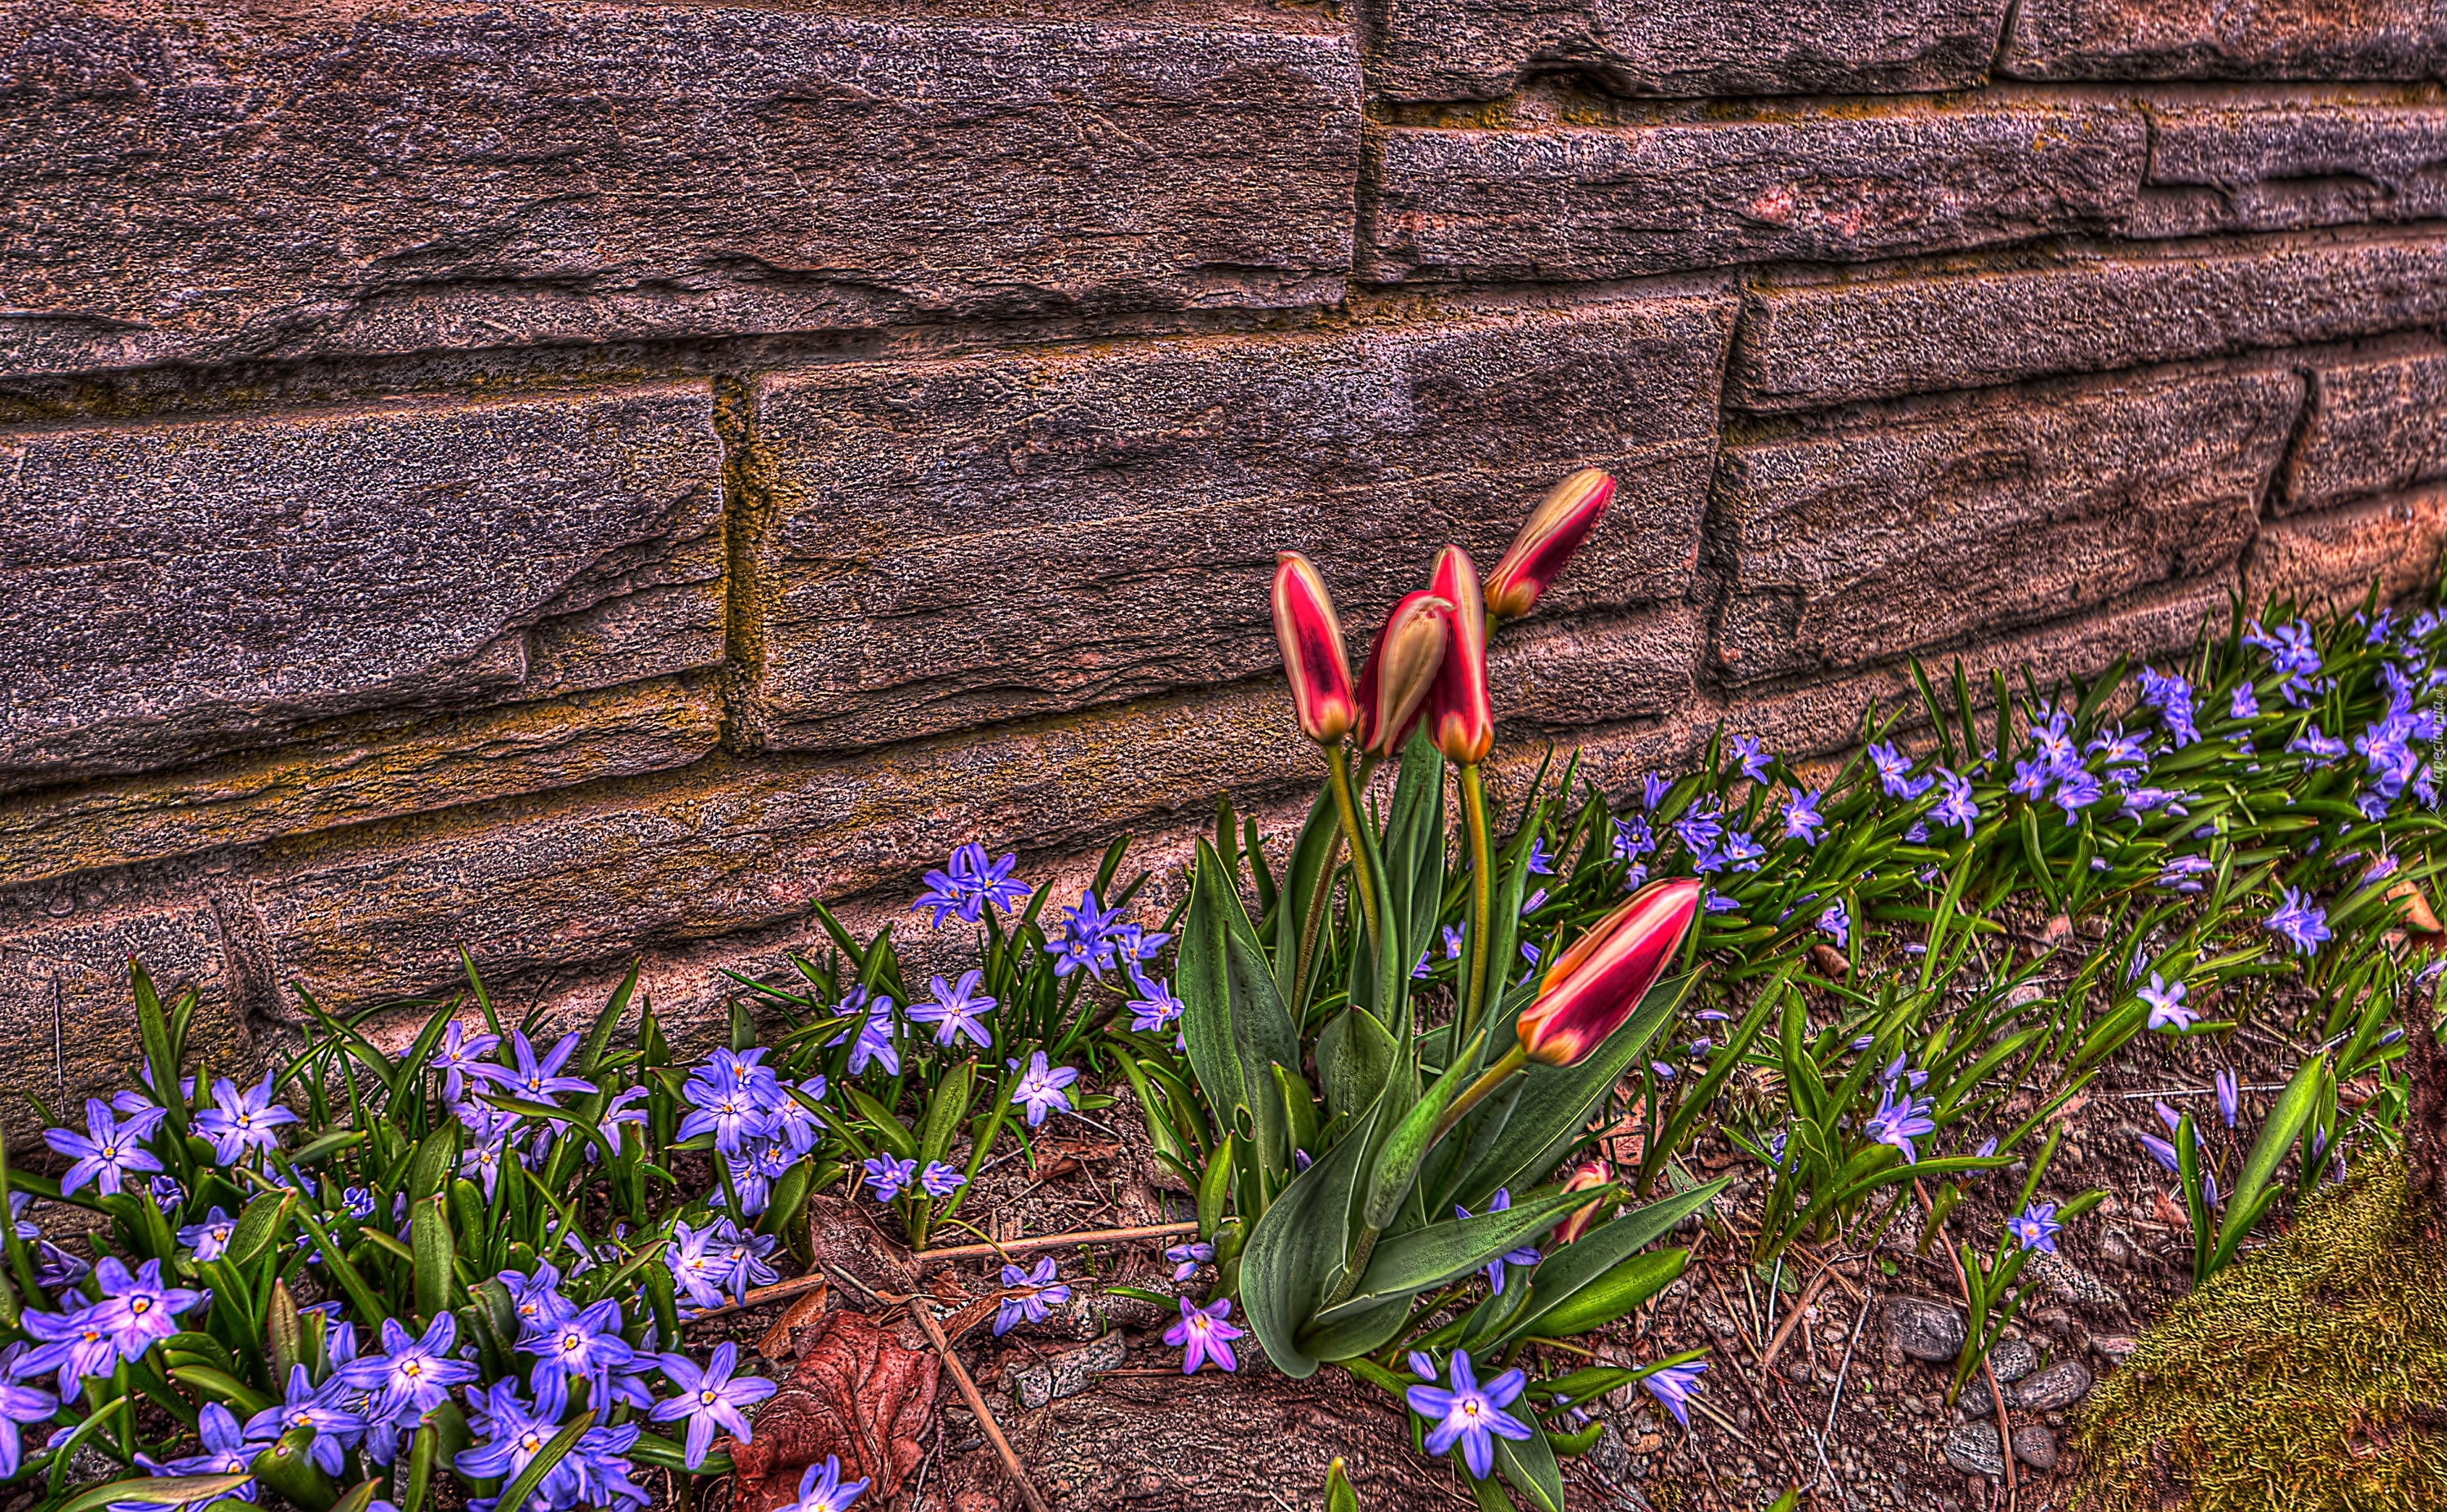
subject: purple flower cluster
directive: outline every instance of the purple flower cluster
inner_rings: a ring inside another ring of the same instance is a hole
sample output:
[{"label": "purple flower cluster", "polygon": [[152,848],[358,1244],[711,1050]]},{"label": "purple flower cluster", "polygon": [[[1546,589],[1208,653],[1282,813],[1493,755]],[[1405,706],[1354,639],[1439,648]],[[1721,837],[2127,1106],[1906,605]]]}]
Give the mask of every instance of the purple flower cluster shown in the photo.
[{"label": "purple flower cluster", "polygon": [[990,909],[1010,913],[1032,895],[1032,887],[1010,878],[1017,860],[1013,853],[990,862],[983,846],[973,842],[957,847],[944,869],[927,871],[923,879],[928,886],[911,905],[911,912],[932,910],[932,926],[940,928],[947,914],[970,924],[978,923]]},{"label": "purple flower cluster", "polygon": [[795,1084],[785,1083],[776,1070],[763,1064],[764,1048],[739,1052],[718,1048],[692,1072],[680,1090],[690,1108],[675,1131],[682,1140],[710,1133],[717,1154],[727,1159],[742,1219],[757,1217],[768,1203],[772,1180],[814,1149],[825,1121],[814,1106],[827,1094],[825,1079],[820,1074]]},{"label": "purple flower cluster", "polygon": [[1104,972],[1126,963],[1136,975],[1137,963],[1153,960],[1170,936],[1165,933],[1149,932],[1129,918],[1127,903],[1102,908],[1093,891],[1083,892],[1079,904],[1064,909],[1061,934],[1048,941],[1044,949],[1054,957],[1053,970],[1057,978],[1083,970],[1101,980]]}]

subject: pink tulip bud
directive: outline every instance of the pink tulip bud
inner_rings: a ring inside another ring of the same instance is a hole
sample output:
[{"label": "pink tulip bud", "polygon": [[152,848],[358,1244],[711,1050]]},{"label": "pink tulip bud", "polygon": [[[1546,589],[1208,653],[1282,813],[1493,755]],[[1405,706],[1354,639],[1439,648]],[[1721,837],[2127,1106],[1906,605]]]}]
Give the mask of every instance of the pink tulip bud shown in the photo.
[{"label": "pink tulip bud", "polygon": [[1273,618],[1301,729],[1307,738],[1323,745],[1335,742],[1355,728],[1358,717],[1342,633],[1324,583],[1311,562],[1298,552],[1280,552],[1271,597]]},{"label": "pink tulip bud", "polygon": [[[1613,1171],[1609,1162],[1602,1159],[1592,1159],[1577,1164],[1563,1185],[1565,1192],[1586,1191],[1606,1185],[1613,1180]],[[1608,1200],[1601,1198],[1572,1212],[1553,1232],[1557,1245],[1572,1243],[1586,1231]]]},{"label": "pink tulip bud", "polygon": [[1428,710],[1429,730],[1435,745],[1448,759],[1463,765],[1475,765],[1489,755],[1493,738],[1491,705],[1488,689],[1486,658],[1486,612],[1475,568],[1467,553],[1457,545],[1448,545],[1438,557],[1429,591],[1452,604],[1450,639]]},{"label": "pink tulip bud", "polygon": [[1526,522],[1485,582],[1485,599],[1489,612],[1501,620],[1525,616],[1562,572],[1601,520],[1617,488],[1616,479],[1596,468],[1584,468],[1570,475],[1549,491]]},{"label": "pink tulip bud", "polygon": [[1451,603],[1426,591],[1414,591],[1396,603],[1363,671],[1358,690],[1360,745],[1366,753],[1382,756],[1397,756],[1420,718],[1446,652]]},{"label": "pink tulip bud", "polygon": [[1668,879],[1649,884],[1592,927],[1588,933],[1557,958],[1543,980],[1537,999],[1518,1016],[1519,1042],[1529,1060],[1566,1067],[1584,1059],[1629,1018],[1664,973],[1698,912],[1703,890],[1697,879]]}]

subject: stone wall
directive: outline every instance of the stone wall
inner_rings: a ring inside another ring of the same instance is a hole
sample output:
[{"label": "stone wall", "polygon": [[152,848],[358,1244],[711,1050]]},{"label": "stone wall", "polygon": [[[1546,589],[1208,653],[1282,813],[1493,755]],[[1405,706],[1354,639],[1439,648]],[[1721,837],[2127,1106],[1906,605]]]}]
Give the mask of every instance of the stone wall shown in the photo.
[{"label": "stone wall", "polygon": [[873,0],[722,5],[23,0],[0,4],[0,1091],[71,1095],[123,1068],[133,1041],[125,957],[199,989],[216,1060],[243,1061],[288,1018],[292,982],[341,1005],[451,990],[464,941],[513,1004],[587,996],[639,950],[660,1002],[683,1020],[719,1005],[722,968],[768,971],[820,899],[903,898],[916,871],[962,840],[1026,848],[1040,875],[1123,827],[1177,836],[1224,791],[1263,806],[1315,778],[1274,681],[1263,581],[1279,546],[1317,557],[1355,627],[1369,626],[1446,539],[1491,555],[1548,482],[1587,463],[1624,480],[1613,515],[1562,590],[1495,654],[1512,760],[1573,741],[1608,783],[1682,755],[1721,718],[1795,751],[1833,747],[1914,653],[2081,668],[2183,642],[2234,593],[2409,587],[2447,538],[2447,11],[2428,0],[1370,0],[1354,9],[1242,0]]}]

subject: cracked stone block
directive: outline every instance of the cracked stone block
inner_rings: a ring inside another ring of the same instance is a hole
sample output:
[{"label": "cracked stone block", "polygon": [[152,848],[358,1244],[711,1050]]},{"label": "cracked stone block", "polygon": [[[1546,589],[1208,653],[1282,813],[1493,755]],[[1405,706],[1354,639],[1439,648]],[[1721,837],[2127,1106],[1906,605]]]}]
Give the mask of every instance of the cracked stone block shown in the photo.
[{"label": "cracked stone block", "polygon": [[0,848],[19,882],[166,858],[687,765],[712,750],[719,735],[721,707],[710,678],[670,678],[465,714],[390,713],[354,721],[274,751],[242,753],[176,769],[39,788],[0,802]]},{"label": "cracked stone block", "polygon": [[2248,570],[2248,599],[2256,603],[2272,595],[2292,597],[2306,608],[2325,603],[2355,605],[2375,585],[2383,600],[2400,597],[2435,583],[2443,552],[2447,552],[2447,494],[2434,490],[2390,499],[2374,500],[2322,512],[2292,515],[2268,524],[2256,539]]},{"label": "cracked stone block", "polygon": [[[1688,629],[1661,609],[1637,625],[1607,612],[1674,604],[1690,589],[1716,448],[1717,390],[1733,313],[1729,298],[1621,301],[1578,311],[1319,336],[1210,337],[1110,348],[837,366],[763,379],[749,426],[770,520],[757,541],[755,581],[764,665],[748,705],[766,743],[783,748],[842,748],[1273,672],[1280,666],[1265,590],[1280,549],[1313,556],[1334,593],[1355,662],[1365,656],[1386,612],[1451,539],[1490,565],[1546,486],[1584,463],[1608,467],[1622,482],[1609,515],[1531,620],[1497,641],[1530,703],[1520,717],[1574,723],[1656,712],[1679,696]],[[1586,652],[1573,654],[1565,622],[1585,624]],[[1554,691],[1570,688],[1593,699],[1575,711]]]},{"label": "cracked stone block", "polygon": [[2183,236],[2228,231],[2276,231],[2310,227],[2437,219],[2447,213],[2447,111],[2429,105],[2238,104],[2153,110],[2148,187],[2125,227],[2131,235]]},{"label": "cracked stone block", "polygon": [[2367,336],[2447,320],[2447,242],[2424,241],[2263,249],[2245,254],[2104,259],[2038,269],[1767,285],[1753,291],[1726,388],[1733,403],[1755,411],[1788,411],[1935,390],[1986,387],[2050,374],[2096,371]]},{"label": "cracked stone block", "polygon": [[2000,395],[1939,413],[1901,415],[1819,433],[1728,447],[1720,475],[1718,509],[1732,567],[1731,590],[1717,633],[1717,658],[1736,682],[1851,666],[2077,612],[2148,584],[2198,576],[2236,561],[2253,539],[2261,501],[2301,406],[2302,381],[2291,373],[2259,371],[2122,385],[2045,398]]},{"label": "cracked stone block", "polygon": [[833,330],[908,320],[1309,304],[1339,298],[1350,264],[1360,133],[1358,65],[1349,37],[1305,31],[1309,18],[1167,27],[840,15],[746,6],[487,5],[170,8],[131,0],[0,7],[0,97],[15,128],[0,144],[0,176],[16,189],[0,284],[0,367],[26,374],[150,364]]},{"label": "cracked stone block", "polygon": [[2431,0],[2264,0],[2242,6],[2220,0],[2023,0],[2000,61],[2000,72],[2010,78],[2055,80],[2135,79],[2422,80],[2447,77],[2447,15]]},{"label": "cracked stone block", "polygon": [[1849,115],[1619,127],[1494,130],[1399,127],[1381,133],[1369,277],[1390,282],[1496,278],[1605,279],[1761,261],[1839,262],[2006,245],[2046,236],[2112,229],[2137,195],[2147,152],[2146,125],[2137,112],[2111,105],[1913,105]]},{"label": "cracked stone block", "polygon": [[253,1040],[233,999],[229,946],[215,909],[200,902],[111,900],[85,908],[59,893],[47,902],[23,895],[0,900],[0,1031],[12,1052],[0,1060],[0,1127],[15,1143],[38,1137],[39,1122],[26,1099],[33,1096],[73,1127],[84,1127],[83,1099],[124,1088],[142,1054],[129,961],[141,962],[166,1005],[185,987],[198,988],[201,1000],[189,1032],[190,1050],[207,1056],[218,1072],[244,1071],[256,1066]]},{"label": "cracked stone block", "polygon": [[1530,68],[1569,68],[1622,95],[1679,96],[1923,92],[1967,87],[1982,83],[1997,46],[2007,0],[1909,0],[1868,7],[1832,0],[1673,0],[1642,5],[1617,0],[1389,0],[1377,9],[1369,83],[1381,97],[1397,103],[1491,100],[1510,91]]},{"label": "cracked stone block", "polygon": [[2286,483],[2277,503],[2283,514],[2316,509],[2358,498],[2402,492],[2447,479],[2447,352],[2431,342],[2425,350],[2390,360],[2323,365],[2313,372],[2313,400],[2308,420],[2288,462]]},{"label": "cracked stone block", "polygon": [[275,743],[300,725],[374,709],[501,703],[528,693],[530,632],[605,613],[643,576],[684,590],[661,602],[652,654],[616,657],[591,676],[586,655],[563,658],[548,690],[711,665],[723,654],[720,460],[705,385],[673,384],[585,397],[548,396],[0,435],[0,788],[158,767],[186,758]]}]

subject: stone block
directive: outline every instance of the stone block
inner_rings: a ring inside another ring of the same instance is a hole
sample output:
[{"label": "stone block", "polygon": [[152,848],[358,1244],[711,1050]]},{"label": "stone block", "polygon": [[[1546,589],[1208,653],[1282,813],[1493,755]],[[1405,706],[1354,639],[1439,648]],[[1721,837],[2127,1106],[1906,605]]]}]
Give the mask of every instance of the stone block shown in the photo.
[{"label": "stone block", "polygon": [[701,761],[687,771],[456,810],[425,818],[269,842],[247,885],[273,944],[276,980],[299,980],[333,1000],[361,1002],[446,987],[461,941],[504,981],[582,967],[806,918],[811,903],[891,885],[916,892],[919,874],[961,842],[1074,849],[1174,814],[1207,814],[1217,793],[1263,795],[1314,784],[1323,769],[1276,693],[1229,687],[1191,697],[1147,701],[1010,728],[968,733],[832,760]]},{"label": "stone block", "polygon": [[[2241,571],[2231,566],[2203,577],[2150,588],[2063,620],[1924,655],[1932,676],[1946,676],[1960,660],[1977,694],[1984,694],[1992,671],[2003,671],[2019,690],[2020,670],[2027,667],[2044,689],[2068,676],[2089,676],[2125,656],[2143,658],[2181,652],[2191,645],[2206,622],[2226,623],[2231,595],[2241,587]],[[1800,683],[1772,691],[1747,691],[1725,711],[1726,728],[1761,739],[1770,749],[1791,756],[1838,751],[1858,746],[1863,712],[1874,703],[1884,712],[1901,711],[1903,730],[1922,730],[1927,723],[1905,661]]]},{"label": "stone block", "polygon": [[202,752],[269,744],[298,724],[375,709],[506,700],[524,689],[529,628],[604,615],[641,580],[662,592],[660,633],[650,646],[603,659],[582,645],[557,659],[552,690],[707,666],[723,655],[720,460],[705,385],[670,384],[615,393],[0,434],[0,787],[160,766]]},{"label": "stone block", "polygon": [[230,989],[231,973],[221,925],[211,906],[195,902],[85,908],[62,896],[42,909],[25,906],[30,899],[0,900],[0,1030],[11,1051],[0,1060],[0,1127],[18,1144],[34,1136],[39,1125],[25,1098],[34,1096],[75,1126],[83,1128],[82,1100],[130,1086],[142,1054],[128,960],[139,959],[167,1003],[184,987],[197,987],[202,998],[189,1033],[190,1049],[208,1054],[216,1069],[225,1072],[255,1065],[253,1044]]},{"label": "stone block", "polygon": [[2374,585],[2384,602],[2435,584],[2447,548],[2447,493],[2428,491],[2392,499],[2368,501],[2320,513],[2292,516],[2266,526],[2256,540],[2247,571],[2248,599],[2256,605],[2272,596],[2291,597],[2306,609],[2329,602],[2355,606]]},{"label": "stone block", "polygon": [[2447,241],[2421,241],[2273,249],[2226,255],[2112,259],[2031,270],[1805,284],[1780,282],[1755,288],[1735,353],[1727,391],[1733,403],[1755,411],[1794,410],[1925,391],[1991,387],[2052,373],[2101,371],[2256,350],[2361,337],[2447,319]]},{"label": "stone block", "polygon": [[1672,0],[1643,6],[1621,0],[1385,0],[1377,9],[1368,82],[1382,98],[1398,103],[1491,100],[1509,92],[1531,66],[1570,68],[1624,96],[1683,96],[1925,92],[1967,87],[1983,82],[1998,43],[2006,0],[1907,0],[1869,8],[1832,0]]},{"label": "stone block", "polygon": [[1556,731],[1564,744],[1578,739],[1579,728],[1679,714],[1693,694],[1701,633],[1698,612],[1686,605],[1677,604],[1623,615],[1572,615],[1548,624],[1545,614],[1501,630],[1489,646],[1489,684],[1502,737],[1518,740],[1523,727]]},{"label": "stone block", "polygon": [[2308,420],[2288,460],[2286,482],[2276,501],[2280,513],[2320,508],[2360,497],[2400,492],[2447,478],[2447,352],[2432,340],[2417,354],[2383,361],[2329,365],[2315,369]]},{"label": "stone block", "polygon": [[1501,131],[1412,127],[1384,130],[1375,149],[1377,188],[1368,275],[1386,282],[1473,278],[1600,279],[1763,261],[1838,262],[1995,246],[2112,227],[2137,194],[2148,144],[2138,114],[2106,104],[1933,106],[1916,104],[1831,117],[1806,115],[1723,123]]},{"label": "stone block", "polygon": [[2268,231],[2335,225],[2431,220],[2447,214],[2447,111],[2432,105],[2250,104],[2153,109],[2149,175],[2126,229],[2129,235],[2180,236],[2229,231]]},{"label": "stone block", "polygon": [[2036,399],[2008,395],[1831,431],[1726,448],[1717,501],[1731,575],[1716,649],[1726,677],[1736,683],[1867,663],[2074,612],[2152,583],[2198,576],[2232,563],[2251,539],[2261,501],[2301,405],[2302,381],[2291,373],[2248,372],[2127,385]]},{"label": "stone block", "polygon": [[0,846],[11,881],[25,881],[213,849],[687,765],[714,748],[722,709],[711,677],[673,678],[455,716],[394,715],[354,722],[296,747],[228,757],[198,766],[46,788],[0,801]]},{"label": "stone block", "polygon": [[763,380],[749,425],[768,506],[755,558],[763,671],[748,708],[768,744],[791,749],[859,746],[1266,672],[1279,665],[1265,594],[1279,549],[1310,552],[1334,589],[1355,660],[1363,656],[1394,598],[1423,580],[1436,548],[1457,539],[1489,565],[1548,483],[1584,463],[1607,466],[1623,481],[1617,503],[1541,612],[1560,614],[1681,598],[1691,580],[1711,466],[1730,299],[1643,300],[1543,314],[1319,336],[1220,337],[927,362],[843,365]]},{"label": "stone block", "polygon": [[1282,29],[1110,25],[815,14],[758,6],[485,5],[166,8],[138,0],[69,7],[24,2],[0,9],[0,111],[18,127],[0,145],[0,178],[15,186],[0,274],[0,369],[29,372],[332,352],[384,352],[857,328],[915,318],[1306,304],[1338,298],[1350,263],[1360,129],[1358,65],[1349,37]]},{"label": "stone block", "polygon": [[2447,67],[2447,16],[2433,0],[2266,0],[2240,6],[2222,0],[2022,0],[1998,64],[2005,77],[2040,80],[2161,79],[2419,80],[2440,78]]}]

